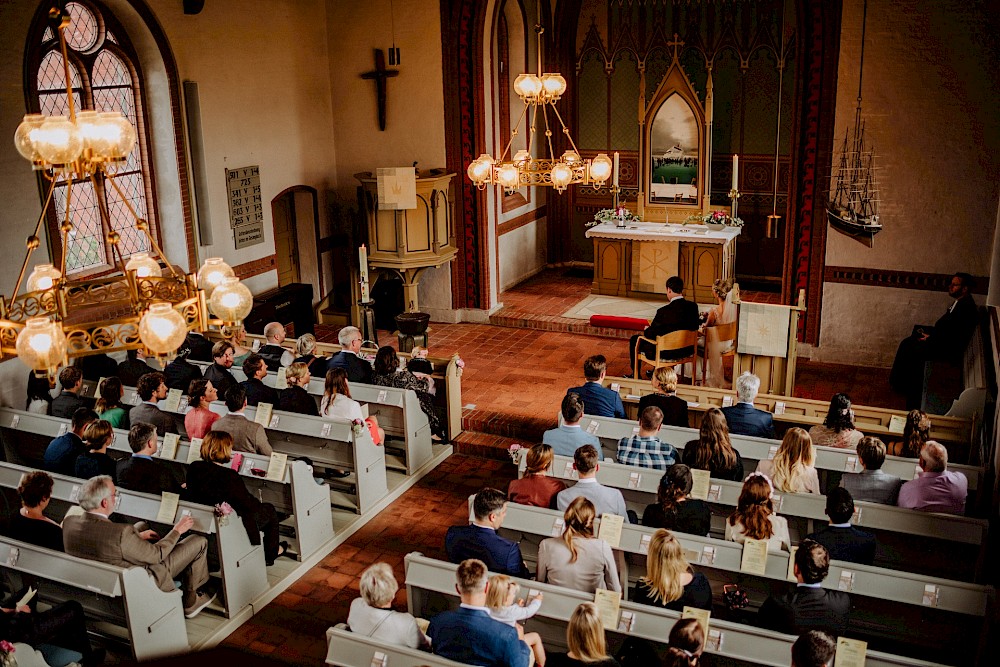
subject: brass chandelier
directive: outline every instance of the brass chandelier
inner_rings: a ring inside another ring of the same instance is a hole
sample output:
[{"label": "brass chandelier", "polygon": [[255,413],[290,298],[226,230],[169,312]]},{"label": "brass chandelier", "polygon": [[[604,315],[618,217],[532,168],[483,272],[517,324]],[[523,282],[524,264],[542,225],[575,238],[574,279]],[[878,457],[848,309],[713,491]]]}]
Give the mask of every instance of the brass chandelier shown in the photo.
[{"label": "brass chandelier", "polygon": [[[180,347],[189,331],[204,331],[212,327],[227,328],[239,325],[252,309],[252,295],[221,258],[208,258],[197,274],[179,272],[158,245],[147,221],[140,218],[115,180],[115,174],[136,145],[136,131],[121,112],[76,111],[64,31],[71,21],[68,12],[55,5],[49,12],[50,24],[58,34],[67,88],[68,116],[26,115],[14,134],[16,148],[48,182],[47,194],[33,234],[26,239],[27,250],[11,297],[0,296],[0,354],[4,358],[15,355],[38,374],[53,377],[60,366],[69,363],[69,358],[141,348],[150,356],[166,360]],[[95,185],[98,177],[117,192],[133,220],[136,231],[145,238],[152,252],[131,254],[126,263],[120,248],[120,235],[112,227],[106,201],[99,197],[98,210],[103,233],[112,251],[112,263],[121,274],[75,281],[66,276],[66,262],[73,223],[70,218],[73,182],[88,181]],[[39,233],[58,184],[66,187],[66,216],[59,227],[63,247],[59,264],[38,264],[24,280],[32,253],[40,247]],[[18,295],[23,282],[27,291]]]},{"label": "brass chandelier", "polygon": [[[612,160],[603,152],[590,161],[582,158],[556,106],[566,90],[567,84],[564,77],[557,73],[542,73],[542,25],[535,25],[538,41],[537,74],[523,73],[514,80],[513,89],[525,105],[520,117],[510,132],[511,137],[498,160],[485,153],[470,163],[466,173],[476,186],[483,190],[488,184],[500,185],[508,194],[523,186],[551,186],[560,194],[571,184],[604,184],[612,174]],[[561,129],[572,147],[556,159],[552,139],[554,124],[550,124],[548,112],[550,108]],[[530,109],[531,122],[526,149],[519,150],[508,160],[512,142]],[[548,158],[533,157],[532,150],[540,119],[543,125]]]}]

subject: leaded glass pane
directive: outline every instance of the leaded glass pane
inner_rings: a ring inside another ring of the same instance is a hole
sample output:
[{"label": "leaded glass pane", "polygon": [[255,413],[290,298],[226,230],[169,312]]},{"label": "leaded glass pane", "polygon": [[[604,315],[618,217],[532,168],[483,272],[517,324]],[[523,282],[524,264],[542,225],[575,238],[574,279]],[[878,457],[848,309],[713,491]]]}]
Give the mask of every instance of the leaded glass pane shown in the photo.
[{"label": "leaded glass pane", "polygon": [[74,184],[71,191],[67,186],[58,186],[54,192],[54,202],[57,219],[60,225],[65,218],[67,194],[70,196],[69,216],[74,226],[68,237],[67,256],[66,261],[67,273],[73,273],[107,263],[105,247],[97,202],[93,184],[89,182]]},{"label": "leaded glass pane", "polygon": [[97,18],[87,8],[76,2],[69,2],[66,6],[70,16],[70,25],[63,31],[68,46],[78,51],[87,51],[95,46],[99,35]]}]

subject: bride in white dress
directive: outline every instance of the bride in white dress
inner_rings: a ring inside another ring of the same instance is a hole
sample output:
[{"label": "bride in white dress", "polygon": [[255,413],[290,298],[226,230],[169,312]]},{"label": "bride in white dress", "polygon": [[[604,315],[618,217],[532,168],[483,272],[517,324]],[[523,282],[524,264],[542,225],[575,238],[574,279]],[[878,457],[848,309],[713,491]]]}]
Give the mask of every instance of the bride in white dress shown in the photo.
[{"label": "bride in white dress", "polygon": [[[718,305],[709,312],[705,323],[705,327],[710,327],[735,322],[737,317],[737,305],[732,302],[733,293],[731,284],[727,280],[718,279],[714,281],[712,289],[718,300]],[[712,341],[706,339],[707,355],[708,362],[707,369],[706,386],[721,388],[731,388],[731,382],[726,382],[722,361],[722,355],[731,349],[736,342],[732,340]]]}]

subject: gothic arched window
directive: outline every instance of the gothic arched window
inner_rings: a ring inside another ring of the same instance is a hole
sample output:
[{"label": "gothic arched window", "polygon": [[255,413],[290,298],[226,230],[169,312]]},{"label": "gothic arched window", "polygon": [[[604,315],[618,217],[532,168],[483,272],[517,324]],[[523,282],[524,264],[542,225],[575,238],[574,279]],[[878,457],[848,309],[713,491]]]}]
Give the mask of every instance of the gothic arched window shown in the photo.
[{"label": "gothic arched window", "polygon": [[[125,161],[109,169],[114,176],[114,185],[100,173],[94,181],[74,181],[70,190],[65,181],[57,183],[48,213],[50,248],[54,262],[60,260],[62,251],[60,225],[68,215],[73,227],[68,239],[66,270],[67,275],[89,275],[112,269],[113,260],[111,249],[106,240],[108,226],[120,234],[119,250],[125,258],[134,253],[149,251],[147,238],[135,229],[132,213],[149,221],[154,238],[160,239],[154,207],[149,153],[138,60],[125,32],[108,10],[90,1],[79,0],[65,4],[72,20],[65,33],[75,110],[121,111],[136,128],[138,138],[135,147]],[[29,42],[28,73],[28,107],[45,115],[65,115],[69,112],[63,59],[57,34],[44,20],[38,20]]]}]

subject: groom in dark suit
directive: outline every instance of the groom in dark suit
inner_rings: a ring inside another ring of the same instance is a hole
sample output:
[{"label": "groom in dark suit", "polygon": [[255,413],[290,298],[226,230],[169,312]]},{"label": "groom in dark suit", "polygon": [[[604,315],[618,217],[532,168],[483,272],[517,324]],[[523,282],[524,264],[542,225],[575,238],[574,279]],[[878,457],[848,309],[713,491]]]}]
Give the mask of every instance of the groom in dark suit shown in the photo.
[{"label": "groom in dark suit", "polygon": [[[698,307],[695,302],[686,300],[683,295],[684,283],[680,277],[674,276],[666,280],[666,294],[669,302],[657,310],[656,314],[652,322],[645,330],[643,336],[652,339],[676,331],[684,330],[693,331],[699,329],[700,321]],[[643,341],[639,350],[642,355],[651,358],[655,353],[655,347]],[[630,338],[629,348],[630,356],[630,364],[634,363],[636,346],[639,336],[635,335]],[[667,358],[673,358],[691,355],[691,348],[684,349],[671,351]]]}]

